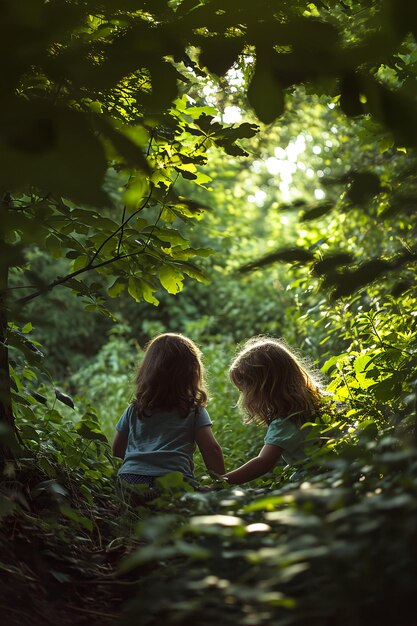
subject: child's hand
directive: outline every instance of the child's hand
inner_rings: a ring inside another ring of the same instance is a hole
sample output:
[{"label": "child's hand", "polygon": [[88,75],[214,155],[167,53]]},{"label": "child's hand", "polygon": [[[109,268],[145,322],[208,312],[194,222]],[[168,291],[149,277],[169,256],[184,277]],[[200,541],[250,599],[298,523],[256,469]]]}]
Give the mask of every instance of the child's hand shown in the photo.
[{"label": "child's hand", "polygon": [[197,491],[205,492],[209,492],[221,490],[229,487],[230,485],[227,479],[223,476],[215,473],[216,472],[209,471],[209,475],[211,480],[211,484],[204,484],[199,487]]},{"label": "child's hand", "polygon": [[200,486],[196,489],[198,492],[205,493],[212,492],[217,490],[215,485],[202,485],[204,486]]}]

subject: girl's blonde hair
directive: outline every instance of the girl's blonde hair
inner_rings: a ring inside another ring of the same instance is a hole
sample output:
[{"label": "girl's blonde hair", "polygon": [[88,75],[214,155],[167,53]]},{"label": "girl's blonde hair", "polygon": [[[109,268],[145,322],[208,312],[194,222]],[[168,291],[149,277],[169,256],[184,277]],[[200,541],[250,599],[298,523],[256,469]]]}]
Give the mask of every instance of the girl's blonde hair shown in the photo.
[{"label": "girl's blonde hair", "polygon": [[146,345],[143,361],[137,370],[136,383],[135,403],[139,416],[150,414],[156,409],[177,409],[184,418],[193,409],[199,409],[207,404],[207,392],[203,365],[201,359],[201,352],[194,342],[181,334],[165,333],[155,337]]},{"label": "girl's blonde hair", "polygon": [[248,421],[257,421],[268,425],[274,418],[285,418],[290,416],[295,423],[300,425],[310,420],[321,404],[322,392],[319,382],[301,363],[282,340],[262,336],[251,339],[244,345],[231,365],[229,373],[232,382],[241,392],[240,404],[246,413]]}]

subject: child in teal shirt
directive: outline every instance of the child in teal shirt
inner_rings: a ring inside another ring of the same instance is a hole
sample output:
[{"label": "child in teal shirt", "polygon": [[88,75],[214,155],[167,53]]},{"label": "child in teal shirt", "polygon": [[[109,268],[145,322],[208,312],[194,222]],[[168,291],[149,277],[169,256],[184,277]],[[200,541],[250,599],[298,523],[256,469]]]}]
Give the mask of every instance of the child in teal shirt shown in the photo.
[{"label": "child in teal shirt", "polygon": [[146,348],[143,361],[136,374],[136,392],[134,401],[124,412],[117,424],[112,449],[114,455],[124,460],[118,474],[121,481],[133,484],[143,484],[153,487],[155,478],[174,471],[181,472],[186,480],[192,481],[194,477],[193,455],[197,444],[207,469],[222,475],[225,471],[222,451],[212,432],[212,422],[206,409],[207,395],[200,352],[196,344],[182,334],[164,333],[151,340]]},{"label": "child in teal shirt", "polygon": [[312,421],[320,406],[323,393],[319,384],[284,343],[280,340],[267,337],[255,337],[246,343],[233,362],[229,371],[231,380],[241,393],[240,401],[249,421],[254,421],[267,426],[263,447],[257,457],[251,459],[240,467],[225,474],[223,478],[232,484],[241,484],[255,479],[272,470],[281,458],[285,464],[294,465],[305,457],[304,445],[305,431],[300,427],[307,422]]}]

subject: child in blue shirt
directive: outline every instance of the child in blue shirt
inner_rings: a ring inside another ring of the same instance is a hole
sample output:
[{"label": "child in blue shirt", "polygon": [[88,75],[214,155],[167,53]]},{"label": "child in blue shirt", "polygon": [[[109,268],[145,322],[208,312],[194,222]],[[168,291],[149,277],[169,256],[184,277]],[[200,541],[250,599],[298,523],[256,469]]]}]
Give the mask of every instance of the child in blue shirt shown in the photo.
[{"label": "child in blue shirt", "polygon": [[305,458],[304,445],[305,430],[299,430],[304,423],[312,421],[320,407],[323,393],[318,383],[286,345],[282,340],[261,336],[250,339],[243,347],[231,365],[229,372],[231,380],[241,393],[240,403],[246,414],[248,421],[255,421],[267,427],[264,445],[257,457],[251,459],[240,467],[225,474],[223,478],[232,484],[241,484],[255,479],[272,470],[281,457],[285,463],[291,465]]},{"label": "child in blue shirt", "polygon": [[212,432],[212,422],[206,409],[207,397],[201,354],[197,346],[187,337],[173,333],[164,333],[151,340],[146,348],[143,361],[137,371],[135,399],[118,421],[112,449],[114,455],[123,459],[118,478],[126,483],[143,484],[153,487],[154,479],[173,471],[180,471],[189,482],[194,479],[193,453],[197,444],[207,469],[222,475],[225,469],[222,451]]}]

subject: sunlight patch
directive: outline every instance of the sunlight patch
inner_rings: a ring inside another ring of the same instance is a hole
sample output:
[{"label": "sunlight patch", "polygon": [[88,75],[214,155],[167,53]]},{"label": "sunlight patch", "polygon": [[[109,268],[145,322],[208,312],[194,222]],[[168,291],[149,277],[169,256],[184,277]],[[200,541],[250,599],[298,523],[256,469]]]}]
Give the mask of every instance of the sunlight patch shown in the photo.
[{"label": "sunlight patch", "polygon": [[234,526],[239,526],[243,524],[243,520],[239,517],[219,514],[220,515],[208,515],[196,516],[192,517],[190,521],[192,525],[211,525]]},{"label": "sunlight patch", "polygon": [[259,522],[260,523],[253,523],[246,526],[246,530],[248,533],[257,532],[266,532],[271,530],[271,526],[267,524]]}]

